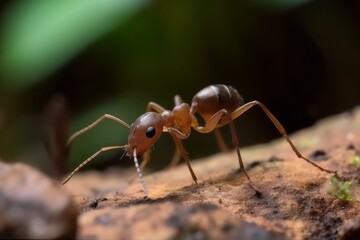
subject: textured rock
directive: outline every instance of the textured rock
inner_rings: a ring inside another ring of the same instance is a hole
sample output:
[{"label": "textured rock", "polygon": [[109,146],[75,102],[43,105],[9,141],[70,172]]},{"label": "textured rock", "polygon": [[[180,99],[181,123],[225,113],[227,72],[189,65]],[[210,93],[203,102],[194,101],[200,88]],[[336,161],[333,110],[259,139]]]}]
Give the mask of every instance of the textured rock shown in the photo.
[{"label": "textured rock", "polygon": [[228,212],[210,203],[197,203],[189,206],[169,201],[154,203],[149,207],[144,204],[132,206],[125,210],[121,208],[114,209],[110,208],[105,208],[97,211],[84,213],[80,219],[80,225],[90,226],[81,230],[80,235],[85,239],[155,239],[159,240],[164,239],[258,239],[282,239],[280,233],[260,227],[255,224],[238,220]]},{"label": "textured rock", "polygon": [[77,211],[69,196],[53,181],[38,171],[24,164],[7,164],[0,162],[0,239],[8,238],[49,239],[71,238],[75,237],[77,225],[76,221],[77,217]]},{"label": "textured rock", "polygon": [[353,181],[352,194],[352,201],[343,201],[328,193],[330,181],[330,175],[321,171],[303,160],[297,158],[283,138],[270,143],[245,148],[241,150],[249,176],[261,194],[257,195],[249,185],[247,178],[240,172],[235,153],[219,154],[191,162],[198,179],[198,185],[193,184],[191,177],[186,166],[182,165],[172,169],[144,175],[149,189],[149,199],[145,199],[140,185],[137,181],[131,184],[128,182],[130,174],[119,171],[78,173],[64,188],[72,194],[80,212],[78,239],[236,239],[353,239],[359,233],[360,203],[360,169],[352,163],[352,159],[360,153],[360,108],[352,112],[323,120],[313,127],[294,134],[291,138],[302,153],[320,165],[328,169],[337,170],[342,180]]}]

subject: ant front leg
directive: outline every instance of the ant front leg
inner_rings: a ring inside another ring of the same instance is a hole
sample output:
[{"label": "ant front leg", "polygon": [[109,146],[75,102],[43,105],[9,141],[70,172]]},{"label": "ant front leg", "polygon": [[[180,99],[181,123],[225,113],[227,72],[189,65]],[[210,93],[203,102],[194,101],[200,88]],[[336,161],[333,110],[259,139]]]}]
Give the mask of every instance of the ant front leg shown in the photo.
[{"label": "ant front leg", "polygon": [[[181,154],[178,148],[176,147],[174,152],[173,157],[171,161],[166,167],[168,169],[169,169],[179,164],[181,158]],[[149,102],[147,106],[147,111],[154,111],[160,113],[161,113],[167,110],[166,109],[160,105],[154,102]],[[176,95],[175,94],[174,99],[175,106],[177,106],[183,103],[183,101],[180,95]],[[148,161],[147,161],[145,162],[146,159],[144,155],[144,159],[141,165],[145,166],[147,162],[149,162],[150,158],[150,152],[148,157]],[[167,129],[164,130],[167,131]]]},{"label": "ant front leg", "polygon": [[[176,147],[174,152],[173,157],[171,161],[166,168],[169,169],[170,169],[178,165],[181,159],[181,153],[178,147]],[[180,95],[176,95],[175,94],[174,99],[175,106],[178,106],[182,104],[183,102],[183,100]]]},{"label": "ant front leg", "polygon": [[176,145],[178,150],[179,150],[181,155],[185,162],[188,168],[193,179],[197,186],[197,178],[191,166],[190,162],[189,155],[186,150],[181,141],[181,139],[186,139],[188,136],[173,128],[169,128],[168,131],[170,135],[173,139]]},{"label": "ant front leg", "polygon": [[308,159],[303,156],[302,155],[292,142],[289,137],[285,129],[282,125],[272,113],[268,109],[265,105],[258,101],[253,101],[243,105],[234,111],[231,115],[231,119],[235,119],[247,111],[251,108],[255,106],[259,106],[266,114],[278,130],[280,133],[286,140],[291,147],[293,151],[294,151],[298,158],[300,158],[306,161],[316,167],[322,171],[329,173],[333,173],[333,174],[337,175],[337,172],[326,169],[320,166]]}]

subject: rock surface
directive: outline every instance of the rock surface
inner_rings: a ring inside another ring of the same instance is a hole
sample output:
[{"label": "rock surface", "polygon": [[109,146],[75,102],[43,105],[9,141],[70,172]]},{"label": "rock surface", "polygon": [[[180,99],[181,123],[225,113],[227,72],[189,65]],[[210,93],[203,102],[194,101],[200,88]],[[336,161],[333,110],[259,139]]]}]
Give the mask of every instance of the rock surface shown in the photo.
[{"label": "rock surface", "polygon": [[59,187],[57,183],[38,171],[24,164],[7,164],[0,162],[0,239],[55,239],[74,238],[76,233],[77,223],[77,210],[70,197]]},{"label": "rock surface", "polygon": [[321,171],[295,155],[283,138],[270,143],[241,149],[245,165],[254,184],[261,193],[256,195],[244,174],[240,172],[235,153],[222,153],[192,162],[193,168],[198,178],[198,186],[194,184],[185,165],[145,176],[149,191],[149,198],[145,200],[141,185],[136,181],[130,184],[128,181],[135,170],[131,169],[131,174],[120,170],[78,173],[64,187],[72,196],[80,211],[78,239],[328,239],[358,239],[360,228],[360,168],[352,164],[352,159],[360,153],[360,107],[353,111],[323,120],[311,128],[298,132],[290,137],[302,153],[323,167],[337,171],[342,180],[352,181],[351,197],[353,201],[343,201],[328,193],[330,184],[330,175]]}]

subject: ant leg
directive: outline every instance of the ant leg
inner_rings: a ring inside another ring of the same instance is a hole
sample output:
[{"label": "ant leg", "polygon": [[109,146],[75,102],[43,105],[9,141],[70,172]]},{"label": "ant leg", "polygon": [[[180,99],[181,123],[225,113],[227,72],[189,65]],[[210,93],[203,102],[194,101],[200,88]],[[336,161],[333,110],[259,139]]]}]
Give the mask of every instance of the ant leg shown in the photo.
[{"label": "ant leg", "polygon": [[[170,169],[178,165],[181,159],[181,154],[178,148],[176,146],[175,149],[172,159],[169,164],[164,168],[166,169]],[[175,106],[181,105],[183,102],[182,97],[181,99],[180,95],[175,95],[174,98],[174,102]],[[168,130],[166,127],[165,129],[166,133]]]},{"label": "ant leg", "polygon": [[[154,111],[158,113],[162,113],[162,112],[166,111],[166,109],[160,105],[154,102],[149,102],[147,106],[146,112],[147,110],[147,112],[152,111]],[[180,95],[176,95],[175,94],[174,99],[175,106],[181,105],[183,102],[182,97],[181,99]]]},{"label": "ant leg", "polygon": [[115,149],[123,149],[129,147],[126,145],[122,146],[114,146],[104,147],[102,148],[87,159],[83,162],[62,182],[62,186],[63,185],[70,180],[71,177],[84,166],[92,160],[97,156],[103,152]]},{"label": "ant leg", "polygon": [[[175,149],[172,159],[168,165],[167,164],[166,169],[170,169],[178,165],[181,159],[181,154],[178,148],[176,146]],[[183,102],[183,100],[180,95],[175,95],[174,98],[174,102],[175,106],[178,106],[182,104]]]},{"label": "ant leg", "polygon": [[73,140],[81,135],[97,126],[99,123],[106,119],[111,120],[128,128],[130,128],[130,127],[127,123],[120,119],[114,116],[107,114],[105,114],[99,118],[91,124],[84,128],[78,131],[71,136],[68,140],[66,144],[66,146],[69,146]]},{"label": "ant leg", "polygon": [[[143,157],[142,162],[141,162],[139,167],[141,171],[143,171],[146,165],[150,162],[151,158],[151,148],[144,153]],[[181,156],[179,151],[177,147],[176,146],[173,158],[170,163],[166,168],[170,168],[177,165],[179,163]],[[138,177],[137,174],[135,174],[130,178],[129,182],[131,183],[132,182]],[[167,128],[166,131],[168,131]],[[176,128],[175,130],[177,131]]]},{"label": "ant leg", "polygon": [[193,121],[192,125],[193,123],[192,127],[197,131],[205,134],[215,130],[218,126],[218,124],[221,120],[222,117],[227,114],[227,111],[224,109],[215,113],[211,118],[206,121],[204,126],[199,126],[197,122],[195,124]]},{"label": "ant leg", "polygon": [[293,151],[294,151],[298,158],[300,158],[306,161],[316,167],[322,171],[329,173],[333,173],[337,176],[337,172],[326,169],[320,166],[308,159],[303,156],[302,155],[292,142],[288,136],[288,135],[285,129],[282,125],[272,113],[268,109],[265,105],[258,101],[253,101],[243,105],[234,111],[231,115],[231,119],[235,119],[248,110],[256,105],[261,107],[261,108],[272,122],[278,130],[283,137],[284,137],[291,147]]},{"label": "ant leg", "polygon": [[154,102],[149,102],[147,106],[146,112],[154,111],[158,113],[161,113],[165,111],[166,109],[160,105]]},{"label": "ant leg", "polygon": [[176,145],[179,150],[181,155],[185,162],[196,185],[197,185],[197,178],[190,164],[189,157],[189,156],[182,143],[180,139],[171,131],[173,129],[169,129],[169,132],[170,135],[173,139]]},{"label": "ant leg", "polygon": [[[228,123],[230,128],[232,138],[232,142],[234,146],[235,147],[239,162],[240,166],[240,168],[244,173],[250,182],[250,183],[252,182],[250,178],[245,169],[240,152],[238,136],[236,131],[234,123],[231,118],[229,114],[227,112],[226,116],[228,117],[229,121]],[[252,185],[252,184],[250,185],[258,192]]]},{"label": "ant leg", "polygon": [[[170,133],[175,137],[180,140],[182,140],[188,138],[190,134],[190,132],[187,134],[182,133],[182,132],[175,128],[166,128],[166,131]],[[173,157],[170,163],[167,167],[168,168],[169,168],[178,164],[180,160],[181,156],[183,156],[183,155],[180,148],[176,147]],[[185,148],[184,151],[187,155]]]},{"label": "ant leg", "polygon": [[[154,102],[149,102],[147,106],[147,112],[152,110],[159,113],[166,111],[166,109],[160,105]],[[181,156],[179,151],[178,148],[176,148],[174,154],[174,155],[170,163],[166,168],[169,168],[178,164]],[[174,98],[174,102],[176,106],[181,104],[183,102],[180,96],[178,95],[177,94]],[[144,155],[144,159],[140,166],[141,168],[141,165],[145,165],[145,162],[147,162],[150,160],[145,161],[146,159]],[[163,131],[167,133],[168,129],[164,127]],[[150,159],[150,156],[147,158]],[[181,133],[179,134],[181,135]],[[176,135],[178,135],[177,133]],[[179,137],[181,138],[183,137]]]},{"label": "ant leg", "polygon": [[143,156],[143,159],[140,165],[140,170],[143,170],[148,163],[150,162],[151,158],[150,159],[151,153],[151,149],[150,149],[146,151]]},{"label": "ant leg", "polygon": [[165,169],[170,169],[178,165],[180,161],[181,157],[181,154],[178,148],[176,146],[175,151],[173,157],[171,161],[166,167]]},{"label": "ant leg", "polygon": [[237,134],[236,129],[230,114],[224,109],[222,109],[214,114],[209,120],[207,120],[204,127],[200,126],[195,126],[194,129],[199,132],[202,133],[208,133],[216,129],[220,121],[223,121],[222,118],[225,114],[228,120],[227,122],[230,128],[232,139],[232,143],[234,147],[235,147],[239,162],[240,168],[244,173],[250,182],[251,182],[251,180],[245,169],[240,152],[239,145],[238,135]]},{"label": "ant leg", "polygon": [[[171,161],[166,167],[166,169],[170,169],[178,165],[181,159],[181,154],[178,148],[176,147],[174,152],[173,157]],[[174,98],[174,102],[175,106],[178,106],[182,104],[183,102],[183,100],[180,95],[175,95]]]},{"label": "ant leg", "polygon": [[222,152],[229,152],[229,150],[230,150],[226,144],[224,139],[219,128],[215,128],[214,131],[214,132],[216,139],[217,143],[219,147]]},{"label": "ant leg", "polygon": [[175,94],[174,99],[175,106],[181,105],[183,102],[182,97],[181,99],[180,95],[176,95]]},{"label": "ant leg", "polygon": [[172,134],[177,138],[183,140],[189,137],[190,133],[186,134],[182,133],[182,132],[175,128],[169,127],[171,128],[165,128],[166,132],[168,132]]}]

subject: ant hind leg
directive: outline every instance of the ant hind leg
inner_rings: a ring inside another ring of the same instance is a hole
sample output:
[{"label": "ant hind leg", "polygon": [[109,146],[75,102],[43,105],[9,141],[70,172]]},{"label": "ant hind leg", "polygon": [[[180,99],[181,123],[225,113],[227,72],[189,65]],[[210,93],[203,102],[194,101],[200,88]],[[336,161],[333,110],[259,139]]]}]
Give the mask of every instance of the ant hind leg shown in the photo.
[{"label": "ant hind leg", "polygon": [[204,126],[194,126],[195,130],[201,133],[208,133],[215,130],[219,125],[219,123],[223,121],[222,119],[224,116],[228,119],[227,124],[229,125],[231,133],[232,141],[233,146],[235,147],[240,167],[240,170],[243,171],[248,180],[249,180],[250,186],[256,193],[256,195],[259,195],[260,193],[256,188],[253,183],[246,170],[243,163],[240,151],[239,142],[238,136],[236,130],[234,123],[229,112],[224,109],[222,109],[214,114],[211,118],[207,120]]},{"label": "ant hind leg", "polygon": [[324,168],[305,157],[303,156],[290,139],[285,129],[275,116],[268,109],[265,105],[258,101],[253,101],[243,105],[234,111],[231,115],[231,119],[235,119],[247,111],[251,108],[255,106],[259,106],[264,112],[274,125],[280,133],[286,140],[290,146],[297,156],[297,157],[302,159],[314,166],[320,170],[325,172],[328,173],[337,175],[336,171],[329,170]]}]

